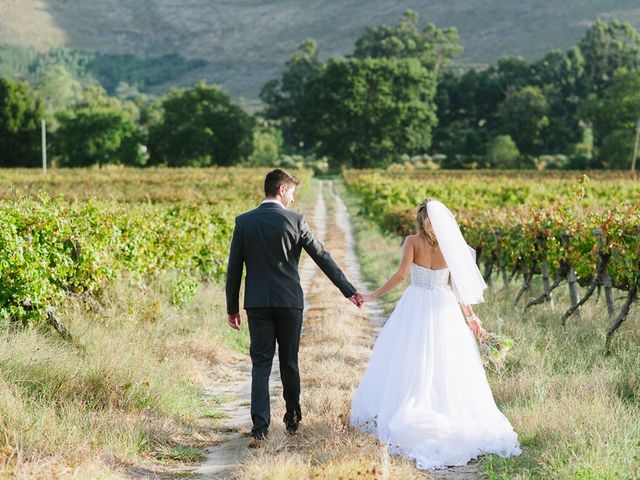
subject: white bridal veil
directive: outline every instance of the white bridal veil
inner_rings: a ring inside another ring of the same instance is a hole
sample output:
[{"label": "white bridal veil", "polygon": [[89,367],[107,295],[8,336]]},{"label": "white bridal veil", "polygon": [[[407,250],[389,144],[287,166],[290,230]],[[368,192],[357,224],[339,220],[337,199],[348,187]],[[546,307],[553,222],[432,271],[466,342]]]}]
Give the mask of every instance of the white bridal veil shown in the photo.
[{"label": "white bridal veil", "polygon": [[460,302],[464,304],[476,304],[484,302],[483,293],[487,286],[475,262],[475,250],[467,244],[451,211],[439,201],[433,199],[427,203],[427,213],[444,258],[451,275],[453,289]]}]

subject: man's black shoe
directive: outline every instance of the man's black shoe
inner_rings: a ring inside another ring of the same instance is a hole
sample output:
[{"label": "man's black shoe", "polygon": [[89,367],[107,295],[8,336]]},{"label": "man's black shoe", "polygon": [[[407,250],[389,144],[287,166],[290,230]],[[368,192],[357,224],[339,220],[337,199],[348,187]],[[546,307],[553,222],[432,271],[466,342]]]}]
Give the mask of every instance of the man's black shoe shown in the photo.
[{"label": "man's black shoe", "polygon": [[266,434],[262,433],[256,434],[251,433],[251,439],[248,445],[248,448],[261,448],[264,444],[266,440]]},{"label": "man's black shoe", "polygon": [[265,440],[264,437],[254,437],[252,436],[250,442],[249,440],[248,448],[255,449],[261,448],[264,444]]},{"label": "man's black shoe", "polygon": [[286,431],[288,435],[296,435],[299,425],[300,417],[296,414],[290,415],[286,414],[284,418],[284,422],[286,427]]},{"label": "man's black shoe", "polygon": [[286,424],[286,431],[288,435],[295,435],[297,432],[299,424],[298,422],[292,422]]}]

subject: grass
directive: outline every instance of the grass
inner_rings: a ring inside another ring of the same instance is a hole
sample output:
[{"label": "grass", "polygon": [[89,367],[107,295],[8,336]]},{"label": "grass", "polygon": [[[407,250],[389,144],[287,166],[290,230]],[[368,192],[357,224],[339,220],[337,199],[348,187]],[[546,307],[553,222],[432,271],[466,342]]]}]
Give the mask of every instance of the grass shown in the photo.
[{"label": "grass", "polygon": [[173,447],[162,449],[158,452],[158,458],[165,460],[171,460],[186,463],[195,463],[203,460],[205,456],[201,449],[197,449],[183,445],[178,445]]},{"label": "grass", "polygon": [[[581,321],[572,316],[564,329],[559,322],[560,315],[568,305],[568,292],[560,291],[555,295],[555,312],[548,306],[535,307],[524,314],[521,304],[514,308],[513,301],[518,287],[506,288],[498,282],[486,295],[487,302],[475,308],[487,329],[514,339],[515,343],[501,372],[487,371],[497,405],[510,420],[519,437],[523,450],[522,456],[505,459],[494,455],[483,457],[482,467],[490,479],[569,479],[592,480],[640,478],[640,316],[636,305],[627,321],[616,335],[611,356],[603,356],[605,332],[609,322],[604,302],[588,302],[581,312]],[[400,241],[383,234],[365,218],[357,217],[354,224],[363,274],[375,285],[380,285],[397,266],[400,253]],[[347,195],[346,199],[352,210],[356,209],[354,200]],[[534,285],[534,293],[541,290],[541,285]]]},{"label": "grass", "polygon": [[230,416],[226,413],[221,411],[215,410],[206,411],[203,415],[204,418],[208,418],[216,420],[225,419],[226,419]]},{"label": "grass", "polygon": [[216,421],[223,416],[211,414],[225,399],[201,395],[202,389],[212,378],[224,376],[222,364],[242,356],[230,348],[239,344],[218,332],[225,332],[226,320],[222,307],[222,293],[219,285],[202,285],[192,303],[182,310],[170,306],[165,286],[171,279],[159,277],[151,288],[142,291],[126,278],[122,278],[109,288],[100,308],[91,311],[77,299],[71,299],[59,313],[82,347],[70,345],[49,332],[34,327],[0,335],[0,433],[0,475],[48,479],[51,471],[60,471],[59,476],[68,478],[67,470],[79,471],[88,478],[119,478],[125,475],[129,465],[142,462],[158,467],[168,461],[192,463],[202,459],[201,446],[217,442]]}]

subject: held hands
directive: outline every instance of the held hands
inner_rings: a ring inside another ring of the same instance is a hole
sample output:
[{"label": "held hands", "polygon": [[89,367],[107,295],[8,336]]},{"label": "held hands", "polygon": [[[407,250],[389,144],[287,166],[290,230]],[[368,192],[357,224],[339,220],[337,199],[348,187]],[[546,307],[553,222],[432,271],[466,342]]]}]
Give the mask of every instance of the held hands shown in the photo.
[{"label": "held hands", "polygon": [[354,295],[348,299],[351,301],[360,308],[361,308],[364,303],[371,302],[378,298],[374,293],[366,293],[364,294],[358,291]]},{"label": "held hands", "polygon": [[365,297],[358,291],[356,291],[352,296],[348,298],[355,305],[359,308],[361,308],[365,301]]},{"label": "held hands", "polygon": [[377,296],[370,292],[368,293],[361,293],[359,292],[360,295],[362,300],[362,304],[367,303],[369,303],[375,300],[376,300]]}]

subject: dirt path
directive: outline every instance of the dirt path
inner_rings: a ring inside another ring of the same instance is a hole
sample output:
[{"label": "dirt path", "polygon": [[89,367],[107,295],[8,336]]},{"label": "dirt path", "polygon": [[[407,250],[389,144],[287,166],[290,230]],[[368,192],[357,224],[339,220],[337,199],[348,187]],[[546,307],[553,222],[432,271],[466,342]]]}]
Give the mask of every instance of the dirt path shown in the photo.
[{"label": "dirt path", "polygon": [[[319,350],[335,348],[339,350],[339,345],[319,345],[317,340],[330,323],[328,317],[335,314],[336,304],[349,312],[349,316],[356,325],[360,325],[357,337],[341,340],[360,345],[360,350],[366,356],[378,330],[385,323],[381,307],[375,303],[368,304],[359,312],[344,300],[336,289],[305,254],[301,269],[301,279],[305,293],[305,317],[300,355],[303,396],[303,411],[317,409],[317,399],[309,392],[332,376],[330,360],[331,356],[327,355],[327,361],[319,361]],[[206,459],[195,472],[199,478],[213,479],[232,478],[238,474],[243,465],[252,459],[252,452],[247,448],[248,440],[247,433],[251,427],[249,408],[250,392],[250,364],[235,366],[235,376],[211,387],[207,393],[214,396],[224,395],[233,399],[219,408],[228,417],[222,422],[225,436],[220,444],[206,449]],[[345,204],[336,193],[331,182],[320,181],[315,208],[309,219],[313,231],[328,249],[354,285],[362,288],[364,284],[355,250],[350,218]],[[433,472],[430,476],[425,472],[415,471],[415,478],[473,480],[485,478],[478,471],[474,464],[463,467]],[[271,377],[272,419],[275,424],[281,418],[283,411],[277,359],[275,359]],[[287,448],[287,439],[275,427],[270,441]],[[330,202],[332,215],[329,219],[325,197]],[[388,472],[382,472],[382,478],[390,478]],[[349,397],[351,393],[342,391],[341,395]],[[346,412],[335,411],[335,417]],[[387,457],[385,449],[381,448],[382,455]]]}]

